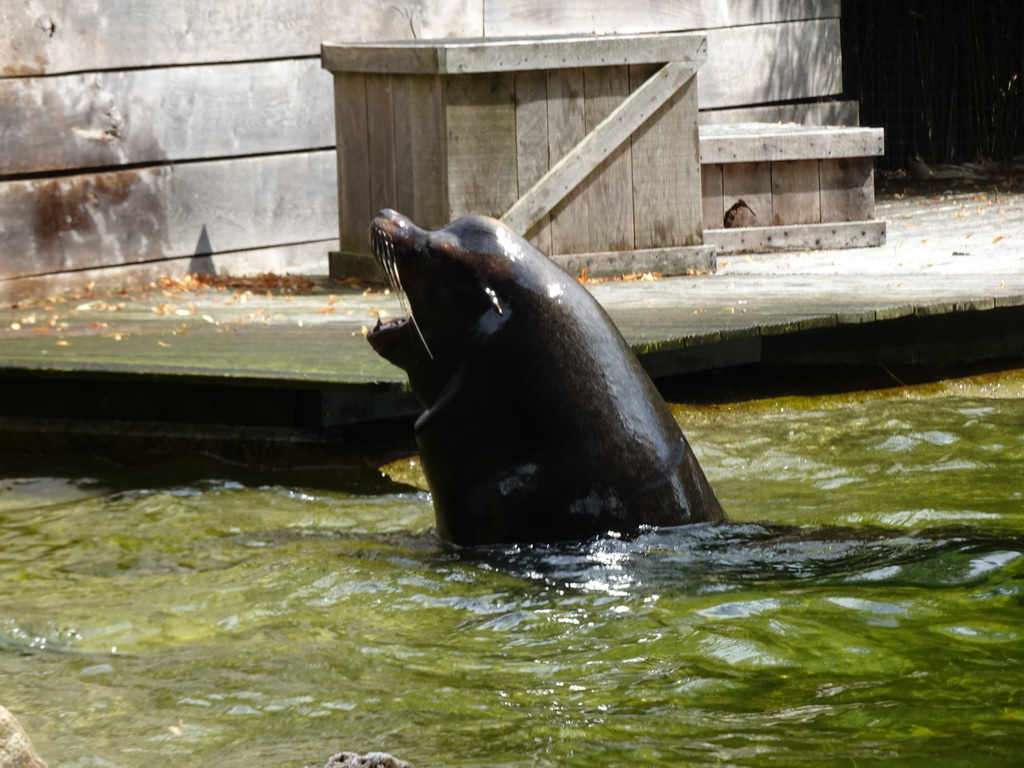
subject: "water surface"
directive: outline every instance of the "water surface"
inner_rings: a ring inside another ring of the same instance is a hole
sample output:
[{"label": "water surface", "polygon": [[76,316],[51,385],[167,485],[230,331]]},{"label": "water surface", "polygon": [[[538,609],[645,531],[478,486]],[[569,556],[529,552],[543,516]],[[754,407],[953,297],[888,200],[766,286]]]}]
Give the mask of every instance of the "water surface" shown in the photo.
[{"label": "water surface", "polygon": [[429,495],[369,470],[335,486],[99,472],[6,476],[0,482],[0,702],[20,716],[50,766],[320,766],[333,751],[385,749],[421,765],[1003,766],[1018,762],[1024,734],[1024,409],[1019,376],[919,390],[676,411],[733,523],[647,533],[635,541],[605,540],[569,548],[515,548],[459,557],[433,538]]}]

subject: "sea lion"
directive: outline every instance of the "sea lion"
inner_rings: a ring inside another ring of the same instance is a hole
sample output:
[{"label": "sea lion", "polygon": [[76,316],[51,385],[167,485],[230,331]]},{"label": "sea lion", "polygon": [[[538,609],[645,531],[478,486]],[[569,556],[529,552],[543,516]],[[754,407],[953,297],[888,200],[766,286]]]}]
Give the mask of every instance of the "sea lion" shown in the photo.
[{"label": "sea lion", "polygon": [[371,248],[387,282],[408,301],[409,316],[376,325],[367,340],[378,353],[407,372],[412,391],[425,408],[414,428],[441,538],[460,546],[579,540],[610,532],[631,534],[643,527],[722,521],[725,516],[688,443],[653,384],[605,311],[583,286],[511,229],[492,217],[468,216],[434,231],[424,230],[396,211],[384,210],[375,217],[370,228]]}]

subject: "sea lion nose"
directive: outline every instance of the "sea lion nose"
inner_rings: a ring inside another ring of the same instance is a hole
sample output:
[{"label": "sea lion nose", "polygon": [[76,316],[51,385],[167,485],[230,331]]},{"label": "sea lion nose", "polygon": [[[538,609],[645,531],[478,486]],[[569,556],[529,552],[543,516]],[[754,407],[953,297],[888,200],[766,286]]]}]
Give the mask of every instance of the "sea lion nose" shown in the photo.
[{"label": "sea lion nose", "polygon": [[379,211],[372,221],[371,228],[377,228],[399,238],[411,238],[425,232],[407,217],[394,209],[386,208]]}]

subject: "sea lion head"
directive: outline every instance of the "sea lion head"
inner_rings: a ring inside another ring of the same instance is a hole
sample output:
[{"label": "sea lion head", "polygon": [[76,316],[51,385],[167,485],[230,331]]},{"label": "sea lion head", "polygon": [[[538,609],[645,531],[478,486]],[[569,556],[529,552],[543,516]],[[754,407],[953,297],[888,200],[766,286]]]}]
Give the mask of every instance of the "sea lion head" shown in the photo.
[{"label": "sea lion head", "polygon": [[436,399],[449,377],[473,349],[499,330],[527,301],[526,297],[539,292],[541,296],[529,298],[530,304],[565,290],[564,282],[576,282],[500,221],[486,216],[467,216],[437,230],[424,230],[400,213],[386,208],[375,217],[370,228],[371,250],[389,286],[408,302],[408,316],[378,323],[368,334],[369,343],[380,355],[407,371],[414,394],[427,407]]}]

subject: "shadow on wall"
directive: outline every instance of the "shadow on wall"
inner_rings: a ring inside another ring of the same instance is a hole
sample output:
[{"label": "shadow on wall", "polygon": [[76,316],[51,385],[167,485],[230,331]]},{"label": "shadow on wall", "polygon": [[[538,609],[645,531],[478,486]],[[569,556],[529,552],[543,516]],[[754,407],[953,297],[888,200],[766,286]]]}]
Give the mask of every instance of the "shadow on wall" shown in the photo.
[{"label": "shadow on wall", "polygon": [[216,275],[217,273],[213,258],[213,249],[207,231],[207,226],[203,224],[198,241],[196,245],[195,251],[189,262],[188,272],[194,274],[207,274]]}]

